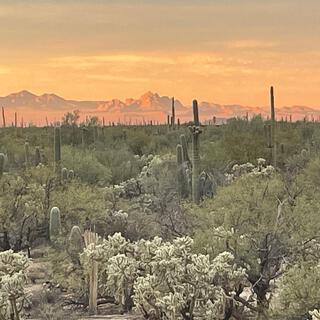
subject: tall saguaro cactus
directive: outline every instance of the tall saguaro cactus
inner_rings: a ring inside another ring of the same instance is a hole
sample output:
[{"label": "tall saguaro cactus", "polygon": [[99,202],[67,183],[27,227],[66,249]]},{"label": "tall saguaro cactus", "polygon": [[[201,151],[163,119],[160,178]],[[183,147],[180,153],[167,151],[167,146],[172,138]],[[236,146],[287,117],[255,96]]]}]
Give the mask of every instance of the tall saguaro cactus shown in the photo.
[{"label": "tall saguaro cactus", "polygon": [[30,159],[29,143],[27,140],[24,145],[25,155],[25,165],[27,169],[29,167]]},{"label": "tall saguaro cactus", "polygon": [[0,153],[0,179],[2,178],[4,170],[5,156],[3,153]]},{"label": "tall saguaro cactus", "polygon": [[272,164],[275,168],[277,164],[276,147],[276,123],[275,108],[274,89],[272,85],[270,89],[271,115],[271,137],[272,141],[271,145],[272,151]]},{"label": "tall saguaro cactus", "polygon": [[172,119],[171,117],[172,122],[171,124],[173,129],[175,126],[175,101],[173,96],[172,98]]},{"label": "tall saguaro cactus", "polygon": [[61,157],[61,128],[57,126],[54,129],[54,166],[55,172],[60,173]]},{"label": "tall saguaro cactus", "polygon": [[198,104],[197,100],[193,100],[193,110],[194,124],[190,128],[192,135],[192,199],[194,203],[199,204],[200,202],[199,176],[200,174],[200,155],[199,136],[201,132],[199,119]]},{"label": "tall saguaro cactus", "polygon": [[3,128],[7,127],[6,126],[6,125],[5,110],[3,106],[2,109],[2,118]]}]

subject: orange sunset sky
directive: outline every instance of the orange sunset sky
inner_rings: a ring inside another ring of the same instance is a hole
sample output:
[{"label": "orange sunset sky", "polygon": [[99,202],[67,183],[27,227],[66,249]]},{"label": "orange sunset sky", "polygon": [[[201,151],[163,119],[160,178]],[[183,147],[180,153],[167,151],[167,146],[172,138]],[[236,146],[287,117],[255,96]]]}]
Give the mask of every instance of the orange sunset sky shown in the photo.
[{"label": "orange sunset sky", "polygon": [[68,99],[94,100],[115,98],[137,97],[149,90],[170,96],[174,95],[186,104],[194,98],[225,104],[236,103],[255,106],[268,104],[267,90],[272,83],[277,89],[277,101],[279,105],[305,105],[320,107],[320,0],[314,0],[183,0],[54,0],[0,0],[0,96],[26,89],[38,94],[53,92]]}]

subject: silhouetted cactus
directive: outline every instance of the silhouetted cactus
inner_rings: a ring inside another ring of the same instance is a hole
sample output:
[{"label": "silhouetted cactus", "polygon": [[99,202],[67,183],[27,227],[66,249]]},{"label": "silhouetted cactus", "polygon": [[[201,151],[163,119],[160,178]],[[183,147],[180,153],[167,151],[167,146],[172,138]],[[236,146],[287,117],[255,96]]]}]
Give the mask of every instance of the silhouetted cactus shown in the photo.
[{"label": "silhouetted cactus", "polygon": [[54,163],[55,173],[56,171],[59,175],[60,170],[61,160],[61,128],[56,126],[54,129]]},{"label": "silhouetted cactus", "polygon": [[197,100],[193,100],[193,109],[194,125],[190,127],[190,128],[192,135],[192,199],[194,203],[199,204],[200,200],[199,180],[200,170],[200,164],[199,139],[199,135],[201,132],[199,119],[198,106]]},{"label": "silhouetted cactus", "polygon": [[68,240],[68,243],[67,250],[71,258],[72,262],[76,264],[80,264],[80,252],[81,254],[84,248],[84,240],[79,227],[77,226],[73,226],[70,233]]},{"label": "silhouetted cactus", "polygon": [[2,118],[3,128],[7,127],[6,126],[6,125],[5,110],[3,106],[2,109]]},{"label": "silhouetted cactus", "polygon": [[277,164],[276,145],[276,123],[275,108],[274,89],[275,88],[271,87],[270,90],[271,109],[271,134],[272,144],[271,142],[272,148],[272,164],[275,168]]},{"label": "silhouetted cactus", "polygon": [[4,171],[5,155],[2,153],[0,153],[0,179],[3,175]]},{"label": "silhouetted cactus", "polygon": [[171,124],[174,129],[175,126],[175,101],[173,96],[172,99],[172,111]]},{"label": "silhouetted cactus", "polygon": [[37,147],[35,149],[35,166],[38,166],[41,162],[41,156],[40,149],[41,148]]},{"label": "silhouetted cactus", "polygon": [[30,161],[30,154],[29,143],[27,140],[24,145],[25,157],[25,166],[28,167],[29,167]]},{"label": "silhouetted cactus", "polygon": [[50,236],[50,240],[53,241],[60,235],[61,231],[61,218],[60,211],[58,207],[53,207],[50,212],[49,230]]}]

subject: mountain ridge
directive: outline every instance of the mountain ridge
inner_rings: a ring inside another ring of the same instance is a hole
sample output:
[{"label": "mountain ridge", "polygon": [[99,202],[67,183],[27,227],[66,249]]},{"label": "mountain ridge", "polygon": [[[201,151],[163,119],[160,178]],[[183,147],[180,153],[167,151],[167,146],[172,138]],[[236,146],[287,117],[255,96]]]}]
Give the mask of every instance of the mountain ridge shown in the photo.
[{"label": "mountain ridge", "polygon": [[[0,106],[10,109],[15,108],[29,108],[30,112],[45,111],[49,111],[61,112],[79,109],[81,113],[98,114],[105,113],[109,115],[119,116],[152,117],[156,120],[164,120],[167,114],[171,113],[172,98],[168,96],[162,96],[149,90],[138,98],[128,98],[123,101],[119,99],[103,100],[86,100],[88,101],[66,99],[53,93],[46,93],[37,95],[27,90],[23,90],[0,98]],[[237,104],[229,104],[224,105],[211,102],[203,101],[199,103],[200,114],[203,119],[212,119],[214,116],[218,118],[229,118],[237,116],[241,117],[247,115],[260,114],[266,118],[269,114],[269,106],[254,107]],[[320,110],[313,107],[295,105],[297,106],[285,106],[277,108],[277,116],[282,117],[291,116],[296,119],[300,119],[306,116],[320,116]],[[179,99],[174,99],[177,117],[179,117],[183,120],[191,119],[192,115],[192,110],[191,105],[184,105]]]}]

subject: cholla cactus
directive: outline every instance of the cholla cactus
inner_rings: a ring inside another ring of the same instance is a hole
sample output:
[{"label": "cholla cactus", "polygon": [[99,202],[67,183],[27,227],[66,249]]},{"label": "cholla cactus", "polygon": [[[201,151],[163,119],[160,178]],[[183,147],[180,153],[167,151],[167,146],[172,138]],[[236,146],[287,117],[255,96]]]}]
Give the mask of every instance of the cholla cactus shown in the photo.
[{"label": "cholla cactus", "polygon": [[26,298],[26,294],[24,288],[26,284],[26,270],[28,266],[28,259],[20,253],[15,253],[11,250],[0,252],[0,319],[20,319],[20,315],[22,308],[23,303]]},{"label": "cholla cactus", "polygon": [[224,318],[224,308],[226,304],[225,296],[232,300],[233,291],[244,281],[245,270],[235,267],[232,255],[225,252],[212,259],[207,255],[193,254],[193,240],[189,237],[178,238],[171,242],[164,242],[161,238],[157,237],[152,240],[142,240],[132,243],[117,233],[94,247],[89,245],[81,256],[84,266],[88,265],[92,259],[99,262],[99,288],[105,293],[114,296],[117,302],[123,305],[125,311],[131,308],[133,302],[138,310],[147,318],[154,316],[154,319],[185,319],[188,315],[193,319],[196,314],[199,319],[217,319]]},{"label": "cholla cactus", "polygon": [[315,309],[315,310],[309,312],[310,315],[312,316],[312,320],[320,320],[320,311]]},{"label": "cholla cactus", "polygon": [[0,179],[3,175],[4,171],[5,155],[2,153],[0,153]]},{"label": "cholla cactus", "polygon": [[50,236],[50,240],[54,241],[60,235],[61,231],[61,217],[59,208],[55,207],[53,207],[50,212],[50,223],[49,228]]}]

